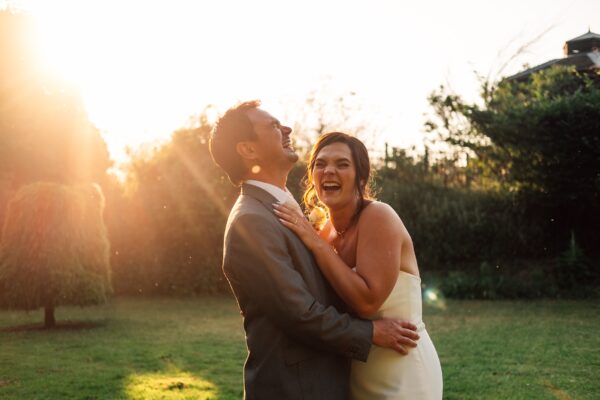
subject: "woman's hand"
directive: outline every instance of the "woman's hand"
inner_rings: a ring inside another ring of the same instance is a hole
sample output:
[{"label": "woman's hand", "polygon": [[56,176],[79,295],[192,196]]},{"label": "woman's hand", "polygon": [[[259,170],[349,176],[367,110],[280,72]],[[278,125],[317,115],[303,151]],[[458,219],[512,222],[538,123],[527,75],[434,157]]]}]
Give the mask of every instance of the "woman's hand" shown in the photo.
[{"label": "woman's hand", "polygon": [[275,203],[273,205],[275,213],[283,225],[292,230],[303,242],[309,249],[314,250],[315,247],[321,244],[325,243],[319,236],[311,224],[303,214],[301,210],[297,206],[284,203]]}]

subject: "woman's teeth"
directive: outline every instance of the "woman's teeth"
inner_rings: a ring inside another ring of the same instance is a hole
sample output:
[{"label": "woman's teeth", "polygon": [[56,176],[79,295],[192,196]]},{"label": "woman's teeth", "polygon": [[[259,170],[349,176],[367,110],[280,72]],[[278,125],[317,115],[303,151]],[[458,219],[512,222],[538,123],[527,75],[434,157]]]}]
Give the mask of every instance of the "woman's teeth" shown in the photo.
[{"label": "woman's teeth", "polygon": [[335,183],[323,183],[321,186],[324,191],[334,191],[340,189],[341,187],[339,184]]}]

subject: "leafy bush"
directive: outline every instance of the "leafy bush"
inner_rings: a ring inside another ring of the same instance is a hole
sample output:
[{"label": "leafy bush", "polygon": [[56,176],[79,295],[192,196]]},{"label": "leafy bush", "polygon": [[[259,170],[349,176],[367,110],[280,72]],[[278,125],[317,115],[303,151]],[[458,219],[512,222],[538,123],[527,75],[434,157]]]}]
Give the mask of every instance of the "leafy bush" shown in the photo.
[{"label": "leafy bush", "polygon": [[559,293],[554,277],[551,273],[551,264],[537,261],[518,262],[511,266],[502,265],[494,265],[488,262],[481,263],[478,270],[469,269],[470,273],[464,270],[453,270],[436,279],[440,289],[446,297],[464,299],[487,299],[491,300],[500,299],[527,298],[556,297]]},{"label": "leafy bush", "polygon": [[597,244],[597,229],[600,224],[600,134],[600,74],[596,71],[578,72],[574,66],[555,66],[533,73],[527,80],[504,79],[498,82],[483,82],[481,102],[468,103],[443,88],[429,98],[436,118],[427,124],[428,131],[437,133],[446,144],[475,158],[480,165],[485,166],[481,171],[493,178],[502,190],[517,192],[526,205],[538,204],[541,210],[537,211],[528,205],[527,209],[544,215],[546,219],[543,223],[547,231],[544,246],[549,249],[547,255],[555,257],[562,248],[572,229],[576,233],[582,248],[595,257],[600,257],[600,248]]},{"label": "leafy bush", "polygon": [[590,261],[584,253],[580,246],[576,242],[574,233],[572,233],[568,248],[556,258],[555,267],[555,274],[558,286],[565,293],[570,296],[585,296],[589,294],[589,284],[593,277]]},{"label": "leafy bush", "polygon": [[127,194],[114,193],[108,208],[108,223],[114,250],[112,257],[115,291],[125,294],[208,294],[229,291],[228,285],[221,271],[223,233],[228,213],[238,191],[214,164],[208,150],[208,139],[211,127],[204,120],[200,120],[197,126],[179,130],[173,134],[171,141],[149,152],[136,154],[129,166],[126,185]]},{"label": "leafy bush", "polygon": [[413,183],[407,184],[380,177],[377,186],[381,188],[379,198],[393,207],[401,217],[413,239],[420,264],[426,269],[441,271],[457,265],[476,265],[486,260],[512,260],[516,258],[544,257],[548,250],[545,240],[547,236],[544,225],[533,212],[528,212],[527,208],[521,205],[516,195],[507,193],[476,191],[441,187],[425,183]]}]

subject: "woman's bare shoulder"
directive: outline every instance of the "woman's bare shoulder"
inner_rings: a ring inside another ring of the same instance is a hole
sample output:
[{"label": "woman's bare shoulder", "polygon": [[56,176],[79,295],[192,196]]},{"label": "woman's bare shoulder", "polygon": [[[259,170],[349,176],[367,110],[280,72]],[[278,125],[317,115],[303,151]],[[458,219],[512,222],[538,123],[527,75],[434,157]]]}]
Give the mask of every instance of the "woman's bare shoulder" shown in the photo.
[{"label": "woman's bare shoulder", "polygon": [[404,226],[400,218],[394,209],[387,204],[379,201],[373,201],[363,209],[359,222],[359,226],[364,230],[375,232],[379,231],[383,231],[387,232],[392,231],[400,231],[404,230]]},{"label": "woman's bare shoulder", "polygon": [[361,215],[370,219],[376,218],[377,219],[389,219],[387,218],[399,219],[399,216],[393,208],[387,204],[379,201],[371,201],[363,210]]}]

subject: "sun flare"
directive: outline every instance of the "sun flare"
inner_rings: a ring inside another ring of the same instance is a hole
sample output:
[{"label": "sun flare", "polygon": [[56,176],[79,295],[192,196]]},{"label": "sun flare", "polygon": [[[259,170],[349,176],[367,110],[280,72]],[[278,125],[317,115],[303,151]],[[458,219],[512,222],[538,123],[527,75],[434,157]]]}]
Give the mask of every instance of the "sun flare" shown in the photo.
[{"label": "sun flare", "polygon": [[[33,2],[28,4],[28,10],[34,17],[39,40],[40,55],[47,70],[79,88],[90,118],[102,131],[114,158],[122,162],[124,145],[135,146],[169,134],[184,124],[189,116],[199,111],[207,101],[201,94],[211,90],[210,80],[200,84],[193,77],[207,74],[211,69],[205,67],[207,55],[201,45],[195,51],[193,41],[206,35],[194,19],[206,13],[206,8],[197,3],[194,8],[189,3],[174,3],[167,6],[157,2],[85,2],[61,1],[57,2]],[[202,85],[203,91],[196,90]]]},{"label": "sun flare", "polygon": [[[409,3],[387,0],[375,2],[320,1],[236,0],[205,1],[111,0],[12,0],[3,4],[14,4],[32,14],[37,23],[44,66],[79,87],[90,118],[102,132],[114,160],[126,160],[124,146],[135,147],[144,142],[168,138],[174,130],[186,124],[188,118],[212,103],[220,113],[237,101],[260,98],[267,109],[281,108],[293,120],[295,111],[305,106],[309,94],[331,83],[331,89],[322,96],[324,102],[332,102],[350,92],[361,98],[361,112],[372,126],[382,131],[382,139],[395,146],[408,147],[422,144],[425,115],[431,109],[426,98],[442,84],[447,84],[468,100],[478,98],[480,83],[473,71],[486,75],[503,63],[497,49],[503,49],[505,56],[553,24],[557,26],[522,62],[534,63],[561,56],[561,41],[576,36],[588,27],[597,30],[589,16],[598,14],[600,3],[593,0],[547,2],[542,0],[523,2],[508,0],[494,10],[494,18],[490,19],[490,7],[467,0]],[[513,73],[522,67],[516,62]]]}]

